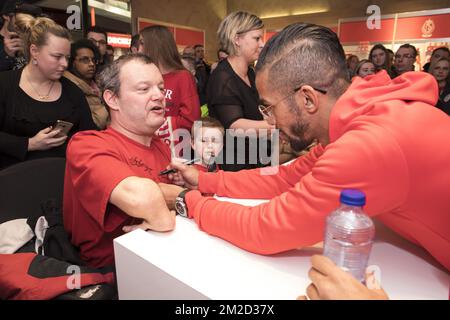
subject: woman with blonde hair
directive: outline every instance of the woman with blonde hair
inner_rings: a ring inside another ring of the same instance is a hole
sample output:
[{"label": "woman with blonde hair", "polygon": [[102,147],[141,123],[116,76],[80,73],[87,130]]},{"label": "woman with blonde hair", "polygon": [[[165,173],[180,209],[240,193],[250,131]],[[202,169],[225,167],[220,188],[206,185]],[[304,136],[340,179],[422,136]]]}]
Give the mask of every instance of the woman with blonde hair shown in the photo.
[{"label": "woman with blonde hair", "polygon": [[438,83],[439,93],[439,98],[436,107],[440,109],[450,115],[450,59],[446,57],[442,57],[431,62],[429,69],[429,73],[433,75]]},{"label": "woman with blonde hair", "polygon": [[[262,163],[261,153],[265,152],[264,158],[270,155],[270,148],[269,141],[265,141],[268,146],[265,151],[258,146],[265,144],[259,139],[267,139],[267,134],[274,126],[265,121],[258,108],[260,101],[258,92],[255,83],[255,74],[253,65],[258,58],[263,46],[264,24],[260,18],[247,12],[239,11],[230,14],[222,21],[217,32],[220,48],[229,53],[228,57],[219,62],[217,67],[211,75],[208,83],[207,92],[209,115],[219,120],[226,129],[231,129],[256,132],[257,137],[236,137],[228,131],[226,142],[234,139],[234,150],[230,150],[229,144],[225,143],[225,155],[234,152],[232,162],[227,157],[223,166],[224,170],[236,171],[259,167],[268,163]],[[238,139],[244,139],[245,150],[238,150],[239,143]]]},{"label": "woman with blonde hair", "polygon": [[[89,107],[83,93],[71,82],[62,76],[67,67],[70,50],[70,35],[68,30],[56,24],[53,20],[41,17],[37,18],[19,13],[16,17],[16,25],[24,43],[25,53],[28,63],[23,69],[0,73],[0,168],[22,161],[45,157],[64,157],[68,139],[77,131],[97,128],[92,120]],[[58,120],[72,123],[72,128],[66,133],[60,129],[52,130]]]},{"label": "woman with blonde hair", "polygon": [[183,156],[182,154],[175,154],[175,145],[179,142],[174,139],[174,131],[177,129],[185,129],[190,132],[193,123],[200,118],[200,104],[195,81],[193,76],[189,71],[184,68],[179,55],[173,35],[166,26],[148,26],[140,31],[139,52],[143,53],[150,57],[158,67],[163,76],[165,89],[166,107],[165,111],[166,121],[157,133],[171,148],[172,154],[178,157]]},{"label": "woman with blonde hair", "polygon": [[370,61],[366,59],[362,59],[358,64],[355,70],[355,76],[358,76],[364,78],[369,75],[375,74],[375,70],[376,68],[374,64]]}]

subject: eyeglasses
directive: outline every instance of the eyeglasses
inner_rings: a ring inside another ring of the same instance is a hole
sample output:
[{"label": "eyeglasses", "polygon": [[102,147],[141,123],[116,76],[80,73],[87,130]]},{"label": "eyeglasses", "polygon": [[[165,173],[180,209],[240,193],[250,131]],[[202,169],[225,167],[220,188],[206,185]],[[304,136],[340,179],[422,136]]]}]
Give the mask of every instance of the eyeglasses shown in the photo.
[{"label": "eyeglasses", "polygon": [[396,57],[394,58],[398,60],[403,59],[410,59],[414,58],[414,56],[409,54],[405,54],[403,55],[397,55],[393,56]]},{"label": "eyeglasses", "polygon": [[96,65],[97,63],[98,65],[98,60],[95,58],[93,58],[85,56],[85,57],[75,59],[78,61],[84,64],[89,64],[92,60],[92,63]]},{"label": "eyeglasses", "polygon": [[99,45],[105,45],[108,43],[104,40],[98,40],[98,41],[92,38],[90,38],[88,39],[94,43],[94,44],[98,46]]},{"label": "eyeglasses", "polygon": [[[266,106],[264,105],[259,105],[258,107],[259,111],[264,117],[271,118],[273,117],[273,108],[281,102],[298,92],[304,85],[301,85],[293,90],[293,92],[292,92],[281,99],[277,102],[271,105]],[[315,88],[313,86],[313,89],[325,95],[327,92],[326,90]]]}]

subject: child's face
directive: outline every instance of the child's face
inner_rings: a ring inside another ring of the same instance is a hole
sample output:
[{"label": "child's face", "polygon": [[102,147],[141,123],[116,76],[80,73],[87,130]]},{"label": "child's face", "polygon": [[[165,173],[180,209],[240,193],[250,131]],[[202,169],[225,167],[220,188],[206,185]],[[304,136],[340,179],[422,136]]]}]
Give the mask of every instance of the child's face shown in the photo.
[{"label": "child's face", "polygon": [[210,159],[213,157],[217,157],[221,151],[223,147],[223,134],[221,130],[217,128],[212,128],[204,127],[199,129],[194,137],[194,141],[192,147],[200,157],[203,164],[209,164]]}]

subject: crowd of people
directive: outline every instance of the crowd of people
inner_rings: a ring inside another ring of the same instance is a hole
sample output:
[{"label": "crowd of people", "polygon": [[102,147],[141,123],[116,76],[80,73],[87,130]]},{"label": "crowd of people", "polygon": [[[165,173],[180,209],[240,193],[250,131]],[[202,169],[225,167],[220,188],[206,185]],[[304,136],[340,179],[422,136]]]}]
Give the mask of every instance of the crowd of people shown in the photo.
[{"label": "crowd of people", "polygon": [[[350,79],[354,76],[365,77],[385,69],[389,76],[393,79],[401,75],[406,72],[415,71],[415,65],[418,55],[418,51],[412,44],[405,44],[401,45],[395,54],[381,44],[376,44],[371,49],[368,58],[360,61],[356,55],[349,55],[347,58],[347,66]],[[450,78],[448,66],[450,62],[450,51],[448,47],[442,46],[434,49],[431,54],[430,61],[425,64],[422,71],[429,73],[435,78],[439,85],[439,98],[436,107],[450,115],[450,98],[449,93]]]},{"label": "crowd of people", "polygon": [[[450,105],[449,50],[446,46],[435,49],[423,72],[413,70],[418,51],[411,44],[404,44],[394,53],[378,43],[371,49],[368,58],[360,61],[357,56],[346,56],[336,34],[326,27],[304,23],[289,25],[264,44],[264,22],[255,15],[242,11],[230,13],[221,23],[218,30],[218,62],[211,66],[206,62],[203,44],[188,46],[179,52],[172,33],[164,26],[148,26],[132,37],[130,53],[115,59],[108,46],[106,32],[98,27],[89,28],[85,39],[73,41],[68,30],[43,15],[38,7],[12,6],[9,0],[2,10],[3,25],[0,30],[0,170],[24,161],[47,157],[66,157],[63,210],[65,230],[89,267],[100,268],[114,265],[113,238],[137,228],[166,232],[175,229],[175,214],[194,219],[202,230],[254,253],[272,254],[315,244],[323,240],[325,217],[337,206],[340,190],[351,188],[363,189],[369,199],[366,211],[403,237],[424,248],[446,269],[450,270],[449,203],[446,196],[450,186],[450,169],[446,164],[450,151],[446,139],[450,133]],[[306,293],[310,299],[385,299],[388,295],[378,286],[364,286],[324,257],[314,256],[310,275],[312,282]],[[268,203],[253,208],[216,201],[211,194],[230,197],[272,199]],[[271,175],[261,173],[271,164],[274,153],[284,162],[295,160]],[[68,133],[56,124],[60,121],[72,124]],[[189,166],[177,158],[195,158],[194,166]],[[167,168],[175,169],[175,173],[159,174]],[[189,133],[189,140],[178,134],[180,130]]]}]

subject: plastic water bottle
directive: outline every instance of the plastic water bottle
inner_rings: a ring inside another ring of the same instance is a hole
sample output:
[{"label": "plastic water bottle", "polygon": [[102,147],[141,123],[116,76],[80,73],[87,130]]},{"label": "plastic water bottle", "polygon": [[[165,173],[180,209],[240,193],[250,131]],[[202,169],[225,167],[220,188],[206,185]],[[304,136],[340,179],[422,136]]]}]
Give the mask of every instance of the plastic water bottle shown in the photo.
[{"label": "plastic water bottle", "polygon": [[341,206],[327,217],[324,241],[324,255],[328,257],[344,270],[349,272],[357,279],[363,283],[365,280],[365,270],[367,266],[372,246],[375,230],[372,220],[364,213],[362,208],[365,204],[366,200],[365,194],[361,191],[357,190],[348,189],[342,191],[340,197]]}]

